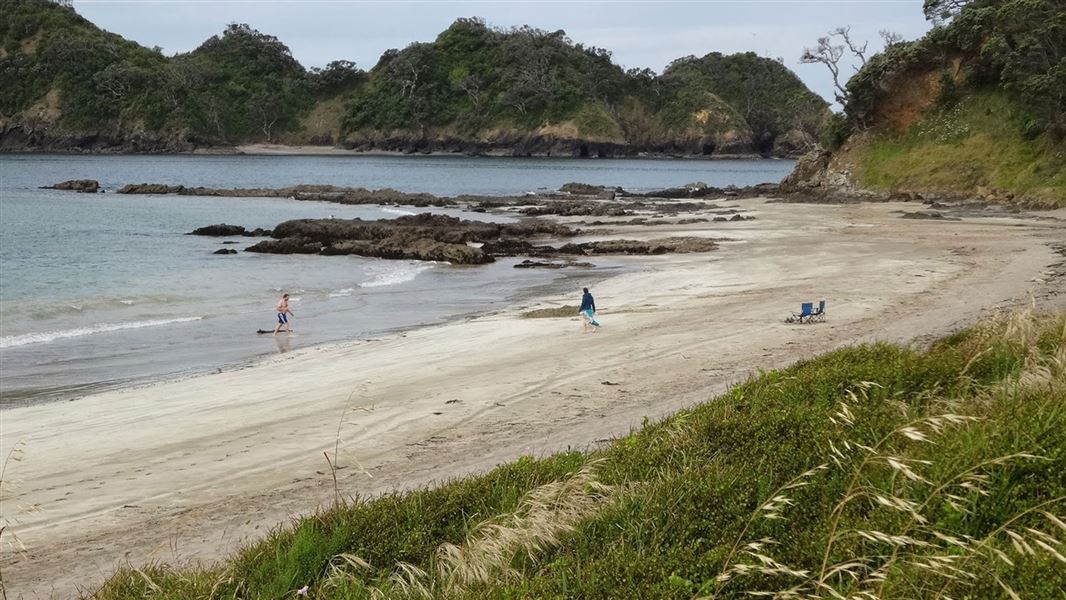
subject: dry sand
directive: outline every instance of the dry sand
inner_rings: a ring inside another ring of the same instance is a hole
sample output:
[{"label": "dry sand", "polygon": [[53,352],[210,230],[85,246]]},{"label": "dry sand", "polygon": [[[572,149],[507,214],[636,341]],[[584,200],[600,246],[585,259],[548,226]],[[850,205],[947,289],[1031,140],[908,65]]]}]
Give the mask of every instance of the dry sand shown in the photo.
[{"label": "dry sand", "polygon": [[[249,368],[0,413],[4,453],[17,441],[25,442],[25,460],[10,466],[8,477],[22,481],[2,510],[27,549],[23,554],[4,547],[2,568],[11,598],[70,597],[77,586],[89,590],[123,562],[214,560],[281,523],[331,501],[334,489],[323,453],[340,443],[340,489],[344,495],[368,495],[481,471],[518,456],[600,444],[642,422],[707,399],[760,368],[779,367],[834,347],[872,340],[923,341],[968,324],[990,310],[1026,302],[1063,307],[1066,265],[1049,243],[1066,239],[1066,213],[929,222],[901,219],[894,211],[915,209],[899,204],[797,205],[741,201],[758,219],[739,223],[615,228],[618,237],[660,237],[679,234],[733,238],[714,253],[630,258],[636,269],[595,285],[601,331],[583,335],[577,318],[521,319],[520,311],[575,303],[576,295],[544,298],[491,315],[374,340],[307,349],[271,358]],[[798,326],[781,323],[801,300],[828,299],[827,323]]]}]

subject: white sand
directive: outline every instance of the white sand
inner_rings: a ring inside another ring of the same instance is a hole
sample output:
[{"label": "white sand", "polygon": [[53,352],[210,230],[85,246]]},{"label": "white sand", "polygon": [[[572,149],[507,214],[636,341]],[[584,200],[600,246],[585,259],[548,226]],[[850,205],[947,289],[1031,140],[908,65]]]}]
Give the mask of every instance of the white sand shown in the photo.
[{"label": "white sand", "polygon": [[[275,357],[248,368],[59,403],[3,411],[0,444],[5,455],[14,442],[25,442],[25,459],[10,466],[8,476],[22,481],[2,510],[28,551],[3,551],[3,574],[11,597],[67,597],[77,584],[88,590],[123,562],[212,560],[224,556],[238,544],[332,499],[333,486],[323,452],[333,453],[340,420],[340,489],[344,495],[366,495],[480,471],[519,456],[593,445],[687,404],[703,401],[759,368],[778,367],[831,348],[862,341],[931,339],[975,320],[990,309],[1015,305],[1033,296],[1040,305],[1064,306],[1063,278],[1048,277],[1049,266],[1064,261],[1047,243],[1066,239],[1063,210],[1043,218],[985,218],[951,222],[902,220],[892,210],[917,210],[915,205],[873,204],[840,206],[775,204],[740,201],[756,211],[757,221],[616,229],[619,237],[658,237],[679,234],[734,238],[715,253],[631,258],[641,268],[594,286],[603,330],[586,336],[575,319],[520,319],[520,310],[575,303],[578,295],[542,299],[489,316],[362,342],[307,349]],[[828,299],[827,323],[792,327],[781,321],[801,300]]]}]

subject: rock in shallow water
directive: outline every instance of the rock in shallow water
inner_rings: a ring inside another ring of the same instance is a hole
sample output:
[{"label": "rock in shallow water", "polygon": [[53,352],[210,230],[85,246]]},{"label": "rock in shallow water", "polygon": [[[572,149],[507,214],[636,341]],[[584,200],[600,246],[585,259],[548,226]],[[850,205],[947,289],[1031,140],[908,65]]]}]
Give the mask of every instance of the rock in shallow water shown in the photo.
[{"label": "rock in shallow water", "polygon": [[42,186],[41,189],[50,189],[74,191],[82,193],[96,193],[101,191],[98,181],[86,179],[80,180],[69,180],[49,186]]},{"label": "rock in shallow water", "polygon": [[[264,237],[272,235],[272,231],[267,229],[257,228],[253,230],[246,230],[244,226],[230,225],[223,223],[201,227],[193,230],[189,235],[194,235],[218,237],[245,236],[243,237]],[[222,242],[225,243],[234,243],[232,242]]]}]

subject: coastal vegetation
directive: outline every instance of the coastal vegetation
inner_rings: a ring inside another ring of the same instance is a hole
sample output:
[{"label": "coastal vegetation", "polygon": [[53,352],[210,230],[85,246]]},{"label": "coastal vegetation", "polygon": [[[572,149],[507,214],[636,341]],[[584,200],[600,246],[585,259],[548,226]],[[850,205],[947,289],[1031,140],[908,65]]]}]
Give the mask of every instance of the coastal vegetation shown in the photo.
[{"label": "coastal vegetation", "polygon": [[881,189],[919,189],[929,191],[948,191],[967,189],[977,181],[988,187],[1021,197],[1066,198],[1066,149],[1049,135],[1040,135],[1028,140],[1023,133],[1027,112],[999,92],[977,92],[959,99],[950,109],[933,112],[899,134],[871,136],[856,163],[856,175],[864,184]]},{"label": "coastal vegetation", "polygon": [[845,108],[823,130],[822,140],[835,154],[830,168],[846,174],[858,186],[884,191],[947,192],[981,196],[993,200],[1025,200],[1045,204],[1066,203],[1066,67],[1066,6],[1052,0],[926,0],[924,13],[935,25],[925,37],[912,42],[892,41],[883,52],[871,57],[839,94]]},{"label": "coastal vegetation", "polygon": [[339,488],[335,506],[278,529],[217,566],[184,567],[156,564],[124,568],[93,594],[95,598],[449,598],[734,598],[775,594],[779,597],[863,598],[1058,597],[1066,586],[1066,432],[1066,315],[1023,312],[994,318],[920,350],[883,343],[849,347],[751,378],[721,395],[590,451],[520,459],[480,476],[449,481],[437,487],[370,498],[349,497]]},{"label": "coastal vegetation", "polygon": [[586,155],[647,151],[683,154],[795,154],[811,148],[828,113],[827,105],[780,62],[751,53],[680,58],[658,75],[649,69],[623,69],[612,61],[611,52],[572,41],[562,30],[552,32],[526,27],[495,29],[476,17],[459,19],[432,41],[386,51],[369,72],[341,59],[321,68],[304,69],[281,40],[242,24],[232,24],[190,52],[170,56],[99,29],[68,6],[45,0],[3,2],[0,23],[0,76],[7,84],[0,91],[0,149],[171,150],[255,142],[338,144],[353,148],[412,151],[502,151]]}]

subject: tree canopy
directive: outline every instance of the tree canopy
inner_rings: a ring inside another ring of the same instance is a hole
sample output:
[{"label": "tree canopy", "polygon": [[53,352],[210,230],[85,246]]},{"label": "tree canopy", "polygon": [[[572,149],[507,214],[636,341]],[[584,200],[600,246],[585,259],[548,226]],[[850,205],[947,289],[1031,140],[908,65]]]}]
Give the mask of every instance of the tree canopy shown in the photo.
[{"label": "tree canopy", "polygon": [[717,53],[675,60],[661,76],[648,69],[621,69],[607,50],[574,42],[562,30],[550,31],[528,27],[492,28],[479,18],[459,18],[432,41],[386,51],[368,73],[349,61],[337,60],[322,68],[304,69],[280,39],[236,22],[192,51],[170,57],[99,29],[68,6],[46,0],[5,1],[0,26],[0,75],[7,84],[0,89],[0,116],[58,115],[58,124],[70,131],[101,129],[168,133],[204,144],[270,141],[300,128],[301,119],[322,101],[339,99],[344,112],[335,132],[341,136],[398,131],[410,136],[448,135],[469,136],[492,130],[535,132],[547,128],[573,136],[622,144],[646,144],[727,133],[753,148],[769,151],[778,137],[790,134],[812,141],[828,107],[780,62],[750,53],[727,56]]},{"label": "tree canopy", "polygon": [[846,109],[848,116],[861,126],[884,95],[894,91],[883,84],[896,75],[911,70],[948,69],[956,60],[963,66],[961,77],[944,78],[950,87],[958,83],[968,89],[995,89],[1005,93],[1027,112],[1025,127],[1028,135],[1037,135],[1046,131],[1060,138],[1066,135],[1066,4],[1059,0],[925,0],[924,13],[936,26],[924,37],[914,42],[893,44],[876,56],[848,82],[849,100]]}]

